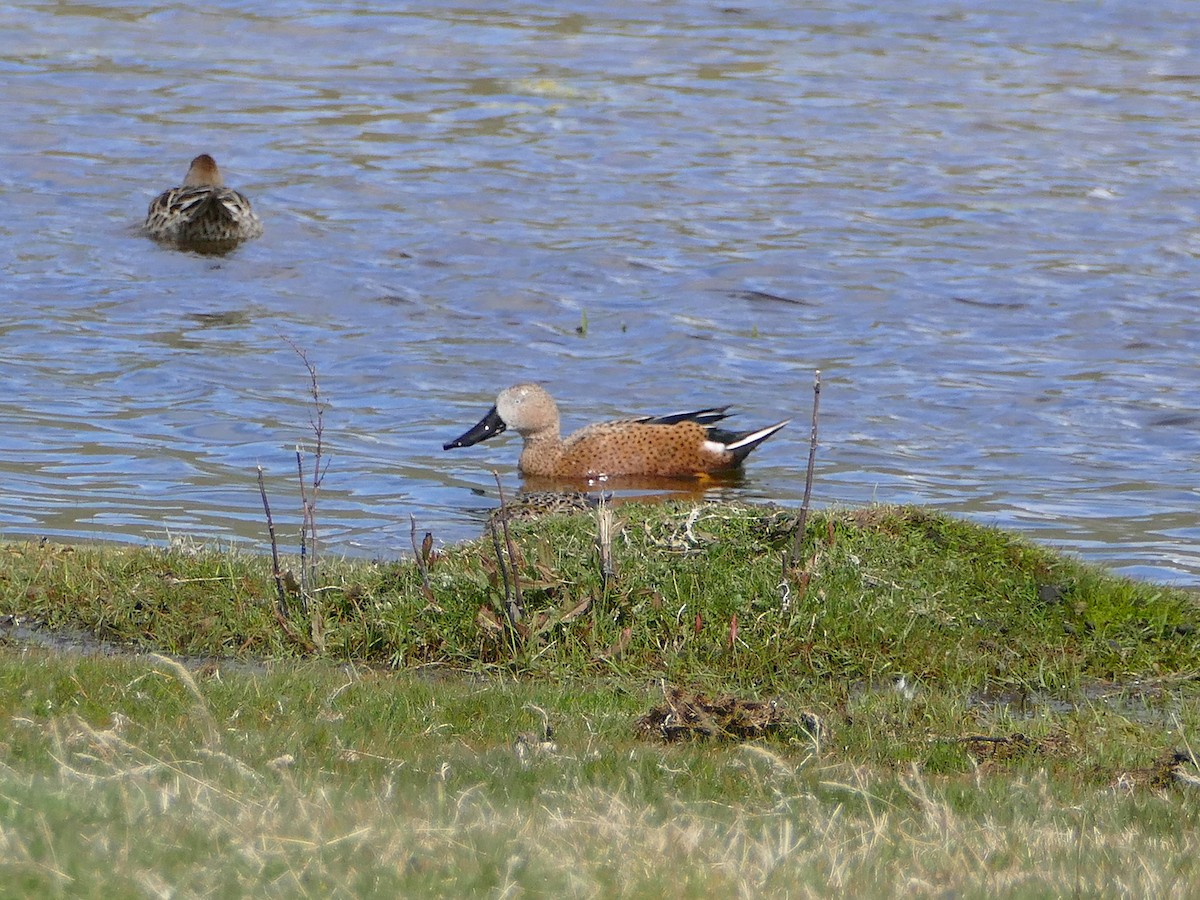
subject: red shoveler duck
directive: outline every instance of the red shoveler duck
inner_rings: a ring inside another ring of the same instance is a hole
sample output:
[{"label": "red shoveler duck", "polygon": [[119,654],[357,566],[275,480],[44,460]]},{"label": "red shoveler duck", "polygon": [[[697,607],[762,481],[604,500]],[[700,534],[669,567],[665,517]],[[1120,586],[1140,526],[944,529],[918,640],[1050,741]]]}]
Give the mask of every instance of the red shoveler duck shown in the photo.
[{"label": "red shoveler duck", "polygon": [[724,472],[737,468],[749,453],[791,421],[786,420],[755,431],[739,433],[715,427],[717,422],[727,418],[726,406],[660,416],[643,416],[590,425],[562,440],[558,408],[552,397],[538,384],[522,383],[501,391],[493,407],[482,420],[460,437],[444,444],[444,450],[471,446],[499,434],[511,427],[524,438],[518,467],[523,475],[548,478],[593,480],[619,476],[690,477]]},{"label": "red shoveler duck", "polygon": [[262,223],[252,209],[250,202],[242,193],[225,186],[216,163],[209,154],[201,154],[192,161],[182,185],[163,192],[150,204],[143,231],[156,240],[192,249],[226,249],[243,241],[258,237],[263,231]]}]

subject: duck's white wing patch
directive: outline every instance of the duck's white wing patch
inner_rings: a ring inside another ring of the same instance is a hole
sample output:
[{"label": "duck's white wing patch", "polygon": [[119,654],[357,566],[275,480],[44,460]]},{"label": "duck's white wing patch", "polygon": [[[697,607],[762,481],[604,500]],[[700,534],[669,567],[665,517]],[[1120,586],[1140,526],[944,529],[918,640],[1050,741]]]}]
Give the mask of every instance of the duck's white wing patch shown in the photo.
[{"label": "duck's white wing patch", "polygon": [[[791,420],[787,420],[782,422],[771,425],[759,430],[746,435],[735,441],[721,446],[723,450],[732,452],[749,445],[753,445],[762,441],[788,424]],[[710,441],[706,441],[706,444],[714,443]]]}]

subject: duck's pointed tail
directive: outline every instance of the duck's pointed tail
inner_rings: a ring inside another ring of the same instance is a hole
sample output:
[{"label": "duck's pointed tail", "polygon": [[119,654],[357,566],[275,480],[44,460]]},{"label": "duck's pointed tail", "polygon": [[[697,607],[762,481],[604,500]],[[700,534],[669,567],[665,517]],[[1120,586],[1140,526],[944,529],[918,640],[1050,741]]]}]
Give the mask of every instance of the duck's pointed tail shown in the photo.
[{"label": "duck's pointed tail", "polygon": [[733,455],[733,465],[739,464],[758,446],[777,432],[790,423],[790,419],[763,428],[753,432],[743,434],[714,430],[710,430],[710,439],[718,441],[724,444],[724,450]]}]

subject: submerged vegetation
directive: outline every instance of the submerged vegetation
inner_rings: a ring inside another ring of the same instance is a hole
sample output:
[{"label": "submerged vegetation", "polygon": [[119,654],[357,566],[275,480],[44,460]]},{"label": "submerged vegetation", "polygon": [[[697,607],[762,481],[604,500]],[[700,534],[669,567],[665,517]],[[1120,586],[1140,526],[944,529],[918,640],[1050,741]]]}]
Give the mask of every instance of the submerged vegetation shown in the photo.
[{"label": "submerged vegetation", "polygon": [[[1200,875],[1195,786],[1200,650],[1196,596],[1184,591],[1123,580],[1012,535],[912,507],[814,512],[794,546],[795,513],[771,507],[677,504],[619,506],[503,522],[478,542],[434,549],[428,541],[409,562],[323,561],[308,605],[281,603],[270,560],[226,551],[0,544],[0,615],[10,636],[0,640],[0,823],[0,873],[25,893],[183,893],[464,894],[519,892],[595,895],[682,896],[740,893],[1091,894],[1109,891],[1181,897]],[[67,634],[158,655],[51,653],[28,641]]]}]

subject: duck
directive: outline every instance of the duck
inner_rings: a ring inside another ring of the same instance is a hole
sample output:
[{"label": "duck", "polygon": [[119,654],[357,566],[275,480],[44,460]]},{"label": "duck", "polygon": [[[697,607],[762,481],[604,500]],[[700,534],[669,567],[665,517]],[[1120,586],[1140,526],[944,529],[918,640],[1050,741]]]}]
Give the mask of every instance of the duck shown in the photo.
[{"label": "duck", "polygon": [[193,159],[182,185],[163,192],[150,204],[143,229],[152,239],[193,249],[221,249],[260,236],[263,230],[262,224],[245,195],[224,185],[220,171],[213,157],[204,152]]},{"label": "duck", "polygon": [[443,445],[444,450],[467,447],[497,436],[510,427],[524,438],[518,466],[523,476],[594,481],[623,476],[638,476],[674,478],[702,476],[735,470],[755,448],[791,422],[790,418],[751,432],[734,432],[715,426],[728,417],[728,406],[662,415],[645,415],[589,425],[562,440],[557,404],[548,392],[537,383],[521,383],[502,390],[488,413],[468,431]]}]

